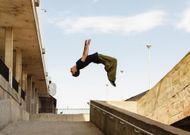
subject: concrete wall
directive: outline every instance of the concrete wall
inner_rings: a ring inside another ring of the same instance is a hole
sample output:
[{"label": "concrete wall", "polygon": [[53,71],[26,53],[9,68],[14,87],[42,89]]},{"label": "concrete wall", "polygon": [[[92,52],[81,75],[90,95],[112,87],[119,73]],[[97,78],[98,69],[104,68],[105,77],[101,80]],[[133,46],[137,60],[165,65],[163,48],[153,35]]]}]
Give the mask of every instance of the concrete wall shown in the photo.
[{"label": "concrete wall", "polygon": [[56,106],[57,102],[56,104],[56,99],[53,97],[49,95],[41,95],[39,98],[39,113],[56,113]]},{"label": "concrete wall", "polygon": [[29,120],[29,114],[19,105],[13,100],[9,99],[5,99],[7,100],[0,100],[0,130],[6,126],[10,123],[15,122],[21,120]]},{"label": "concrete wall", "polygon": [[137,113],[137,102],[135,101],[104,101],[108,104],[114,106],[118,108],[125,109],[131,112]]},{"label": "concrete wall", "polygon": [[190,51],[166,76],[165,76],[165,77],[145,95],[139,100],[138,99],[137,109],[137,113],[157,121],[167,124],[171,124],[184,118],[188,116],[190,116]]},{"label": "concrete wall", "polygon": [[91,122],[97,126],[105,135],[175,135],[189,135],[190,133],[190,132],[183,131],[183,130],[172,127],[152,120],[134,113],[116,107],[111,105],[106,102],[96,101],[91,101],[90,106],[90,122]]},{"label": "concrete wall", "polygon": [[4,128],[6,125],[12,122],[15,122],[19,120],[29,120],[29,114],[25,111],[24,107],[25,105],[25,101],[23,101],[17,92],[12,88],[11,88],[9,83],[0,75],[0,129]]},{"label": "concrete wall", "polygon": [[7,82],[0,74],[0,100],[8,99],[12,99],[19,104],[24,104],[24,102],[19,95],[18,92],[17,92],[12,88],[11,87],[9,83],[10,82]]}]

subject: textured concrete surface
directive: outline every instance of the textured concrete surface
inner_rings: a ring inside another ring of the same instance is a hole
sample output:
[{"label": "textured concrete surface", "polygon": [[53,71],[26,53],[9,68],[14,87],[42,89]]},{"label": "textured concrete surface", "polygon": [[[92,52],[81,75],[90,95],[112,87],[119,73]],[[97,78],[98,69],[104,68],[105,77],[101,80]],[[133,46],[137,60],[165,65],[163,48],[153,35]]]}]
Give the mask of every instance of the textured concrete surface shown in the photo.
[{"label": "textured concrete surface", "polygon": [[111,105],[104,101],[91,101],[90,104],[90,122],[94,123],[105,135],[155,135],[190,135],[190,132],[185,131],[159,122],[149,119],[145,117],[132,112],[127,111]]},{"label": "textured concrete surface", "polygon": [[12,124],[7,127],[2,131],[1,131],[0,135],[43,135],[41,134],[46,135],[103,135],[92,123],[88,122],[17,122],[19,123]]},{"label": "textured concrete surface", "polygon": [[141,115],[145,116],[151,119],[167,124],[172,124],[180,120],[190,116],[190,51],[176,66],[157,83],[154,87],[139,100],[138,99],[137,109],[137,113]]},{"label": "textured concrete surface", "polygon": [[135,101],[106,101],[107,104],[118,107],[118,108],[125,109],[131,112],[137,113],[137,102]]},{"label": "textured concrete surface", "polygon": [[16,91],[12,88],[11,87],[9,83],[9,82],[6,81],[2,75],[0,75],[0,100],[2,100],[12,98],[17,102],[21,101],[20,100],[20,97]]},{"label": "textured concrete surface", "polygon": [[29,114],[20,106],[13,100],[9,99],[5,100],[0,100],[0,130],[6,126],[10,123],[15,122],[21,120],[29,120]]},{"label": "textured concrete surface", "polygon": [[36,114],[30,115],[30,120],[33,121],[89,121],[89,114],[47,114],[43,113],[45,114]]}]

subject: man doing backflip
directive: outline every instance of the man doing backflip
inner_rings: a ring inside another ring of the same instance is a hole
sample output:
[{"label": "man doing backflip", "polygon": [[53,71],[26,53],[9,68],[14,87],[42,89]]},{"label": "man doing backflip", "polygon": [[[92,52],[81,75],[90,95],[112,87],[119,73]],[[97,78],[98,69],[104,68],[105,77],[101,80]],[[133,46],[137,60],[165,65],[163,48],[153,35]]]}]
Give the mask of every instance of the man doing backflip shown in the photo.
[{"label": "man doing backflip", "polygon": [[80,69],[82,69],[88,65],[92,62],[98,64],[103,64],[105,67],[104,68],[107,73],[108,80],[109,80],[112,85],[116,87],[115,80],[116,82],[116,77],[117,63],[117,59],[112,57],[97,53],[97,52],[93,54],[89,55],[88,56],[89,48],[91,40],[89,39],[90,40],[85,40],[83,53],[82,56],[76,63],[72,68],[71,66],[71,72],[74,77],[78,77],[80,73]]}]

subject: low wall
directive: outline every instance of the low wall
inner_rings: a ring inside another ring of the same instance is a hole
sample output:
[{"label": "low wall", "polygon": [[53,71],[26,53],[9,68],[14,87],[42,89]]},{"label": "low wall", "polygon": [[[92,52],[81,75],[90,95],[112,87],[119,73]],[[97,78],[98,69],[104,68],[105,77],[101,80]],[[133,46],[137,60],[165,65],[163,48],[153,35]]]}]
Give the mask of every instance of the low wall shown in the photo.
[{"label": "low wall", "polygon": [[24,110],[25,106],[25,101],[20,97],[18,92],[17,92],[12,88],[11,88],[9,83],[0,75],[0,130],[6,126],[10,123],[15,122],[21,120],[29,120],[29,114]]},{"label": "low wall", "polygon": [[21,97],[17,91],[12,88],[11,87],[9,83],[9,82],[6,81],[4,77],[0,75],[0,100],[11,99],[12,99],[19,104],[24,108],[26,108],[26,103]]},{"label": "low wall", "polygon": [[29,120],[29,114],[18,104],[13,100],[9,99],[5,99],[7,100],[0,100],[0,130],[2,129],[10,123],[16,122],[22,120]]},{"label": "low wall", "polygon": [[186,131],[169,126],[152,120],[134,113],[127,111],[111,105],[106,102],[100,101],[91,101],[90,104],[90,121],[94,124],[106,135],[155,135],[178,135],[176,134],[183,135],[189,135],[190,133]]},{"label": "low wall", "polygon": [[115,106],[118,108],[124,109],[131,112],[137,113],[137,101],[106,101],[106,103],[110,105]]},{"label": "low wall", "polygon": [[17,92],[12,88],[11,87],[9,83],[10,82],[8,82],[4,79],[5,78],[0,75],[0,100],[6,99],[10,99],[11,98],[15,100],[16,102],[20,103],[20,98]]}]

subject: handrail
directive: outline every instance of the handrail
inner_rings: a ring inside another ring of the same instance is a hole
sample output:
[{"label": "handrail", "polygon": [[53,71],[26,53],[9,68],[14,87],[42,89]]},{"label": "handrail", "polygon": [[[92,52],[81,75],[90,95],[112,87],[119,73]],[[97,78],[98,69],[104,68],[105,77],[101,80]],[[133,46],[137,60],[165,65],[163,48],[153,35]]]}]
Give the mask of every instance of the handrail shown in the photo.
[{"label": "handrail", "polygon": [[18,94],[19,91],[19,84],[15,78],[16,77],[12,77],[12,86],[14,89],[14,91],[15,89]]},{"label": "handrail", "polygon": [[[113,119],[114,116],[116,119],[119,119],[121,124],[124,124],[125,123],[135,128],[134,132],[135,130],[136,133],[140,133],[139,132],[138,130],[139,130],[143,132],[150,135],[154,135],[154,134],[147,131],[129,122],[120,117],[116,116],[116,115],[105,110],[92,103],[89,104],[92,105],[92,106],[101,110],[104,112],[105,115],[106,113],[112,116],[113,117],[109,117]],[[139,129],[137,130],[135,129]]]},{"label": "handrail", "polygon": [[21,96],[24,101],[25,99],[26,93],[22,88],[21,90]]}]

